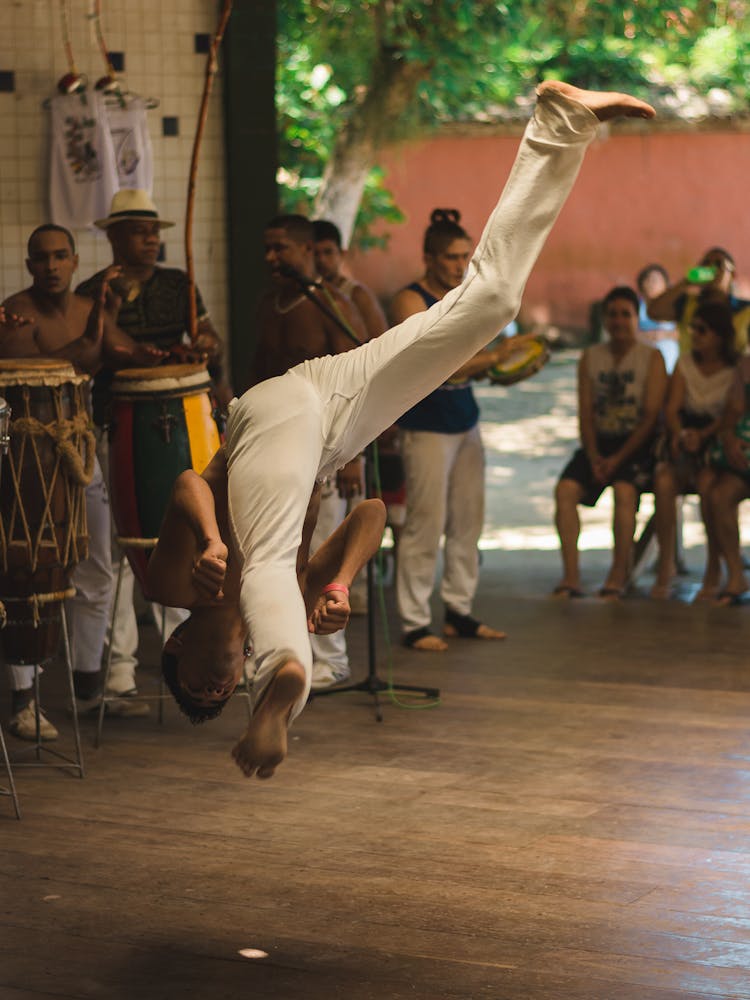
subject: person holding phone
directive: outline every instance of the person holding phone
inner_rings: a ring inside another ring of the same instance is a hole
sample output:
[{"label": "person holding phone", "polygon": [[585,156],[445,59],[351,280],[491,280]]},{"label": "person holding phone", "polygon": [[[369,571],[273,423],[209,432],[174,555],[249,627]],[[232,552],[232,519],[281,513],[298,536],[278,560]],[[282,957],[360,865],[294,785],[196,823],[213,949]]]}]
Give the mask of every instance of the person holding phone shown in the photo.
[{"label": "person holding phone", "polygon": [[703,255],[698,265],[689,269],[683,278],[649,301],[647,311],[649,318],[655,321],[673,321],[678,323],[680,351],[681,356],[691,352],[691,323],[695,312],[699,305],[709,302],[726,305],[732,313],[735,336],[734,348],[738,354],[743,354],[748,344],[748,331],[750,327],[750,301],[734,296],[734,278],[736,266],[733,256],[726,249],[714,246],[708,249]]}]

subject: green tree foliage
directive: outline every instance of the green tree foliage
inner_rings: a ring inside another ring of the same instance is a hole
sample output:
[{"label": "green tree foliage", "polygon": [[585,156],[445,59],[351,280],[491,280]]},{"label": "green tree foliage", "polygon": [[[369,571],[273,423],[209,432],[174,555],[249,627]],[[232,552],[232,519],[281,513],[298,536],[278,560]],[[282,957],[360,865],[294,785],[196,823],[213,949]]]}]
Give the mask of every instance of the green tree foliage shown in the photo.
[{"label": "green tree foliage", "polygon": [[[348,132],[358,141],[366,134],[371,150],[447,121],[473,121],[501,116],[528,99],[539,81],[552,76],[586,87],[625,89],[680,112],[680,101],[721,90],[724,111],[747,109],[750,92],[750,1],[675,0],[675,4],[643,0],[613,3],[594,0],[279,0],[279,48],[278,97],[282,199],[288,208],[309,212],[320,189],[325,167]],[[368,177],[357,222],[357,235],[367,243],[370,225],[376,217],[394,221],[400,216],[377,172]],[[395,113],[387,98],[395,84],[403,90]]]}]

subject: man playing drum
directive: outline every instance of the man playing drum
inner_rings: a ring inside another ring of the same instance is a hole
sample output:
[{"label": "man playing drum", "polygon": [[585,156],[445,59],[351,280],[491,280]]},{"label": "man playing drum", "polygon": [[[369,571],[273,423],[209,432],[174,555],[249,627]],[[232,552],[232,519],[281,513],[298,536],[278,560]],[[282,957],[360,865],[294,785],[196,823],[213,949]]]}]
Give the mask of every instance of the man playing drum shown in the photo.
[{"label": "man playing drum", "polygon": [[[159,350],[137,343],[117,328],[105,308],[110,282],[120,271],[112,267],[104,276],[97,301],[72,293],[71,284],[78,262],[72,235],[61,226],[45,225],[38,227],[29,237],[27,267],[33,279],[32,286],[9,297],[0,308],[0,357],[8,359],[40,356],[70,361],[78,371],[94,375],[105,359],[115,367],[154,364],[165,355]],[[112,575],[109,547],[109,503],[99,464],[95,463],[93,478],[85,491],[89,539],[89,557],[77,566],[72,579],[78,593],[66,603],[71,618],[74,686],[83,708],[94,702],[98,691],[100,663],[111,601]],[[34,666],[10,664],[13,693],[10,731],[22,739],[36,740],[35,708],[32,702]],[[57,738],[57,729],[40,713],[40,737],[48,741]]]},{"label": "man playing drum", "polygon": [[[188,275],[181,269],[158,266],[162,230],[174,226],[173,222],[162,218],[146,191],[123,189],[114,196],[108,217],[95,222],[106,234],[112,248],[113,262],[119,269],[113,288],[118,300],[110,307],[118,327],[139,343],[177,356],[177,361],[198,358],[207,361],[221,406],[225,407],[232,395],[222,370],[220,340],[196,288],[197,341],[188,347],[183,344],[190,322]],[[138,628],[133,602],[133,575],[127,562],[122,571],[117,615],[112,627],[112,645],[108,687],[117,695],[131,698],[130,714],[149,712],[147,704],[135,700],[138,638]],[[115,367],[106,363],[95,379],[93,390],[94,422],[100,428],[109,422],[108,410]],[[103,270],[82,282],[75,291],[80,295],[97,299],[107,271]],[[106,480],[110,486],[109,451],[107,434],[98,435],[98,452]],[[170,609],[166,617],[166,633],[170,632],[184,617],[184,612]],[[161,609],[153,607],[156,622],[161,623]]]},{"label": "man playing drum", "polygon": [[[154,555],[151,585],[159,600],[190,605],[194,614],[167,643],[163,660],[169,682],[194,717],[219,712],[243,674],[243,641],[247,635],[255,657],[254,710],[250,726],[232,752],[245,776],[270,777],[287,752],[287,726],[302,709],[309,691],[311,667],[309,629],[347,615],[344,567],[325,584],[329,566],[317,585],[300,592],[296,572],[306,510],[314,482],[334,473],[407,409],[449,378],[516,315],[527,277],[572,186],[598,122],[621,114],[650,119],[654,109],[628,95],[589,93],[562,83],[546,82],[539,87],[537,108],[523,139],[514,168],[461,283],[426,311],[415,313],[398,326],[353,351],[303,362],[282,376],[259,383],[231,405],[223,456],[215,458],[215,481],[184,473]],[[190,537],[189,556],[181,560],[181,578],[170,572],[167,540],[180,522],[183,537]],[[230,567],[238,576],[239,607],[221,596]],[[223,510],[226,461],[226,520]]]}]

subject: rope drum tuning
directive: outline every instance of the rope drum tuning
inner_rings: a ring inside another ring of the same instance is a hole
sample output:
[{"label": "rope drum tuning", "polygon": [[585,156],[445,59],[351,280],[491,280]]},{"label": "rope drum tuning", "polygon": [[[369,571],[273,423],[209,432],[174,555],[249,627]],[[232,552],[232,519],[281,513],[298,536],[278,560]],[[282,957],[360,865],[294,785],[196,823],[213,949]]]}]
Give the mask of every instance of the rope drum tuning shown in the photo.
[{"label": "rope drum tuning", "polygon": [[[46,593],[37,593],[22,597],[4,597],[3,601],[11,603],[23,603],[31,605],[32,611],[32,624],[35,629],[39,627],[41,623],[40,609],[45,605],[64,601],[76,595],[76,589],[72,587],[64,590]],[[0,630],[8,624],[7,611],[2,601],[0,601]],[[17,621],[10,624],[23,625],[28,624],[24,621]]]},{"label": "rope drum tuning", "polygon": [[[93,476],[95,451],[95,437],[90,428],[90,422],[86,413],[82,412],[70,419],[45,424],[34,417],[21,417],[11,422],[10,428],[12,436],[24,434],[31,437],[48,437],[54,441],[56,450],[65,465],[67,473],[76,485],[84,487],[90,483]],[[84,446],[85,460],[82,456],[73,439],[76,435],[80,435],[81,442]]]}]

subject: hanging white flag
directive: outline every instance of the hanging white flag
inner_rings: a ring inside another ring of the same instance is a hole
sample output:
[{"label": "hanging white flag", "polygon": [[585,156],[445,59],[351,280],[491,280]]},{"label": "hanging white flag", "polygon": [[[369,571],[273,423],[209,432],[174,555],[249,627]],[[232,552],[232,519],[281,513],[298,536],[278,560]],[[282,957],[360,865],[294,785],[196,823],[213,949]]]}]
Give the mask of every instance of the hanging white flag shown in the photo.
[{"label": "hanging white flag", "polygon": [[112,139],[109,129],[103,94],[95,91],[67,95],[59,95],[52,98],[51,107],[50,217],[54,223],[72,229],[90,226],[95,219],[106,216],[113,196],[119,187]]},{"label": "hanging white flag", "polygon": [[120,189],[125,188],[145,190],[151,195],[153,187],[153,155],[146,114],[146,102],[138,96],[126,97],[122,106],[112,101],[107,104],[107,113],[112,140]]}]

